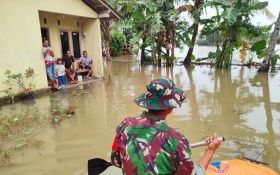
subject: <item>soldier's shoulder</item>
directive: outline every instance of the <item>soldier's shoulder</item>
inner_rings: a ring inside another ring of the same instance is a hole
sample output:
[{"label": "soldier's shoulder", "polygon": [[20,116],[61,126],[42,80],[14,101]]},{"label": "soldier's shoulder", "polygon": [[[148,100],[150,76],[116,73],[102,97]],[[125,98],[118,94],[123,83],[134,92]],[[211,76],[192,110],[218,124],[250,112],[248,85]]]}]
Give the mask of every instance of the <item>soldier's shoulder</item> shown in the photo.
[{"label": "soldier's shoulder", "polygon": [[184,141],[187,141],[188,142],[185,136],[179,131],[178,130],[171,127],[168,127],[168,129],[170,136],[176,139],[177,140],[182,141],[180,140]]},{"label": "soldier's shoulder", "polygon": [[143,118],[139,117],[128,117],[124,119],[120,124],[125,125],[133,125],[138,123],[142,121],[140,120]]}]

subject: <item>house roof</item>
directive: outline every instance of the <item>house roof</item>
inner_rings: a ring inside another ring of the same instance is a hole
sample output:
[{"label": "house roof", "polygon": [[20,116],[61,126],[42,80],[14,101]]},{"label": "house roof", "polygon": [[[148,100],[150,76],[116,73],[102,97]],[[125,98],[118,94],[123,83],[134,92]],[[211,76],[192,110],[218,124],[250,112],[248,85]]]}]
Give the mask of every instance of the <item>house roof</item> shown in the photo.
[{"label": "house roof", "polygon": [[85,3],[92,9],[99,14],[102,14],[110,12],[109,13],[109,17],[105,16],[107,17],[101,17],[104,18],[115,18],[120,19],[123,17],[113,8],[104,0],[81,0]]}]

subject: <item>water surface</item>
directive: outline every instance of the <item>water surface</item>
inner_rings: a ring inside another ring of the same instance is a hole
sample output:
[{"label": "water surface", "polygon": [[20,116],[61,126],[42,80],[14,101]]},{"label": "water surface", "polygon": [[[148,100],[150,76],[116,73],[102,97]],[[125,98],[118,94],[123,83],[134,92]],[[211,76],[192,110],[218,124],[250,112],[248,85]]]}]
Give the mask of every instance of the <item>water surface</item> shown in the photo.
[{"label": "water surface", "polygon": [[[171,68],[157,68],[153,66],[140,67],[138,62],[125,57],[106,64],[106,75],[104,81],[99,81],[83,86],[82,90],[78,88],[67,91],[62,91],[58,93],[36,99],[34,103],[20,103],[10,106],[1,107],[0,114],[11,112],[37,109],[38,117],[48,114],[54,106],[76,106],[76,114],[71,118],[63,121],[59,124],[53,124],[45,125],[37,129],[37,138],[44,142],[40,148],[27,148],[12,155],[12,166],[0,168],[0,174],[11,175],[19,174],[24,175],[72,175],[85,174],[88,158],[100,157],[109,160],[109,154],[116,127],[125,117],[138,115],[143,110],[134,104],[133,98],[143,92],[148,81],[157,77],[167,77],[173,79],[177,86],[186,91],[187,98],[180,109],[176,109],[167,119],[168,124],[182,132],[192,143],[216,132],[230,140],[222,146],[215,156],[215,160],[235,159],[237,157],[244,156],[268,163],[275,170],[280,172],[280,79],[280,73],[258,74],[255,68],[249,69],[245,67],[233,67],[228,70],[216,70],[208,66],[199,66],[188,68],[181,66],[175,66]],[[203,149],[193,149],[193,158],[196,162],[203,153]],[[108,174],[117,174],[112,169]]]}]

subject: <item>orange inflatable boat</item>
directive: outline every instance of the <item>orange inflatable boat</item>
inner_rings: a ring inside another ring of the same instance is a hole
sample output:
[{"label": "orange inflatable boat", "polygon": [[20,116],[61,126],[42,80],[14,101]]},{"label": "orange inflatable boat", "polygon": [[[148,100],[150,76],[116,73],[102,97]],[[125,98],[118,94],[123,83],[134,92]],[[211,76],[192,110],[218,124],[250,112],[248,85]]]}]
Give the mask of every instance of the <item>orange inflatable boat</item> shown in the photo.
[{"label": "orange inflatable boat", "polygon": [[213,162],[209,164],[206,175],[280,175],[271,169],[262,165],[243,160],[226,160],[228,161],[223,161]]}]

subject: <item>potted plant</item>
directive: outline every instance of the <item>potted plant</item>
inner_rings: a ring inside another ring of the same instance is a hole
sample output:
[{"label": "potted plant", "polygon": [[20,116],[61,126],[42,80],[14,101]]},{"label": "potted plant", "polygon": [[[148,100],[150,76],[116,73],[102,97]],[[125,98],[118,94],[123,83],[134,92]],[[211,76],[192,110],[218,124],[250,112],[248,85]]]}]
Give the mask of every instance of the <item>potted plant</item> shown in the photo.
[{"label": "potted plant", "polygon": [[20,93],[20,98],[23,99],[33,99],[34,97],[34,92],[32,87],[26,87],[28,88],[24,88],[23,90],[24,91]]},{"label": "potted plant", "polygon": [[9,70],[6,71],[5,74],[7,78],[7,80],[6,82],[10,84],[15,85],[18,87],[18,96],[22,99],[33,99],[34,97],[34,86],[32,82],[33,80],[34,74],[34,70],[31,68],[27,68],[24,73],[13,73]]}]

